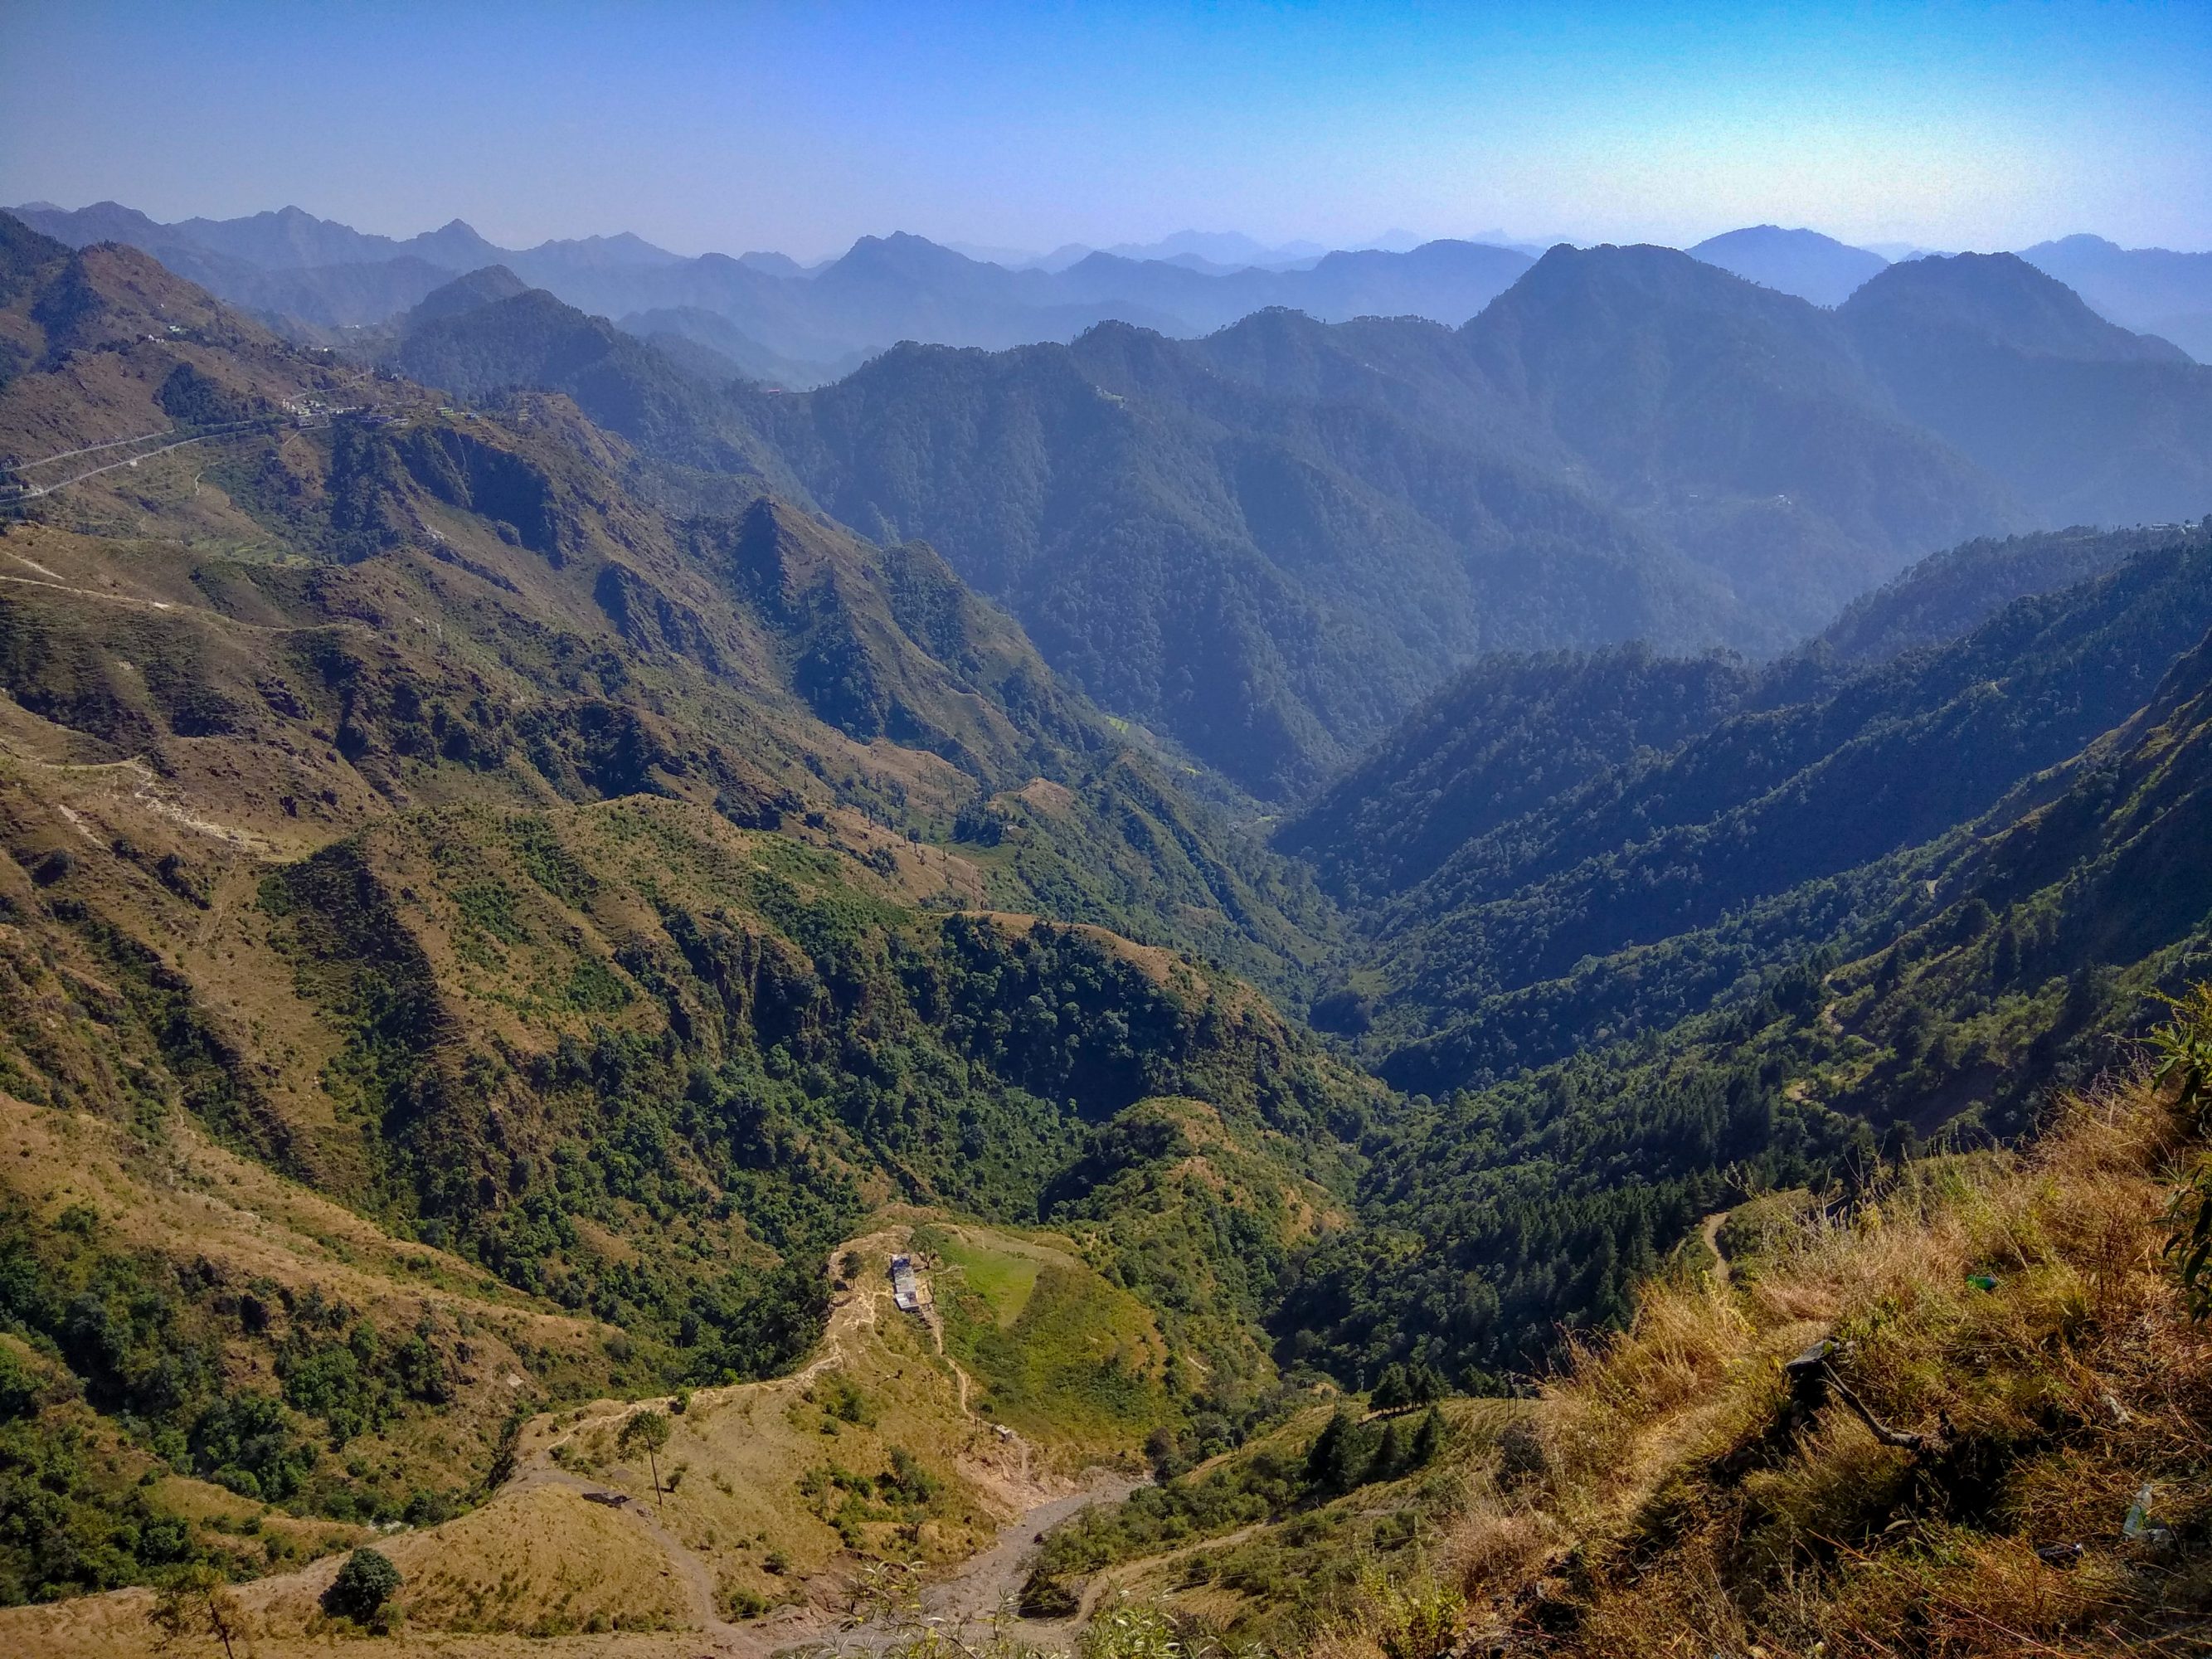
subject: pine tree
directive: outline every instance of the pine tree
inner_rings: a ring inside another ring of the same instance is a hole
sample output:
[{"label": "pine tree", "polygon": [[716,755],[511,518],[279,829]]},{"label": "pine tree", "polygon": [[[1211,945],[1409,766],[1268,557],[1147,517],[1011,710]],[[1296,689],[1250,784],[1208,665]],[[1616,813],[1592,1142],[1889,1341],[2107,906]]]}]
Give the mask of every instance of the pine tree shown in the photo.
[{"label": "pine tree", "polygon": [[1318,1486],[1325,1484],[1339,1445],[1349,1434],[1352,1425],[1348,1413],[1340,1406],[1310,1446],[1305,1462],[1304,1474],[1309,1484]]},{"label": "pine tree", "polygon": [[1445,1427],[1443,1417],[1439,1407],[1432,1404],[1421,1419],[1414,1432],[1407,1459],[1407,1466],[1412,1469],[1425,1467],[1433,1461],[1441,1447]]},{"label": "pine tree", "polygon": [[1394,1420],[1386,1425],[1364,1472],[1364,1480],[1370,1482],[1388,1480],[1413,1466],[1401,1422]]},{"label": "pine tree", "polygon": [[1401,1364],[1393,1362],[1384,1368],[1371,1393],[1370,1401],[1370,1407],[1376,1412],[1388,1413],[1401,1410],[1413,1402],[1407,1369]]},{"label": "pine tree", "polygon": [[1357,1420],[1347,1408],[1340,1405],[1310,1449],[1305,1466],[1306,1479],[1310,1486],[1331,1493],[1341,1493],[1357,1486],[1363,1469]]},{"label": "pine tree", "polygon": [[657,1453],[669,1443],[672,1425],[667,1413],[649,1409],[631,1413],[624,1421],[617,1438],[617,1449],[628,1455],[641,1449],[647,1452],[650,1463],[656,1504],[659,1501],[661,1491],[657,1468]]}]

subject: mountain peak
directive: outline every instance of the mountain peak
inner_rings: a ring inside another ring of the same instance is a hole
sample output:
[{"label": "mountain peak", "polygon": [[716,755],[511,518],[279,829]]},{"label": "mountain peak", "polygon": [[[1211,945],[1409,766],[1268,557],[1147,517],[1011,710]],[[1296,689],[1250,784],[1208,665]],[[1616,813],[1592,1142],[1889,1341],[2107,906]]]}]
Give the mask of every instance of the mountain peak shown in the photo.
[{"label": "mountain peak", "polygon": [[2087,233],[2076,233],[2039,244],[2027,252],[2060,251],[2076,253],[2119,253],[2126,252],[2120,245],[2097,234]]},{"label": "mountain peak", "polygon": [[1829,307],[1839,305],[1867,281],[1887,267],[1887,262],[1880,254],[1842,242],[1807,228],[1786,228],[1769,223],[1717,234],[1687,250],[1692,257],[1758,284]]},{"label": "mountain peak", "polygon": [[1891,266],[1851,297],[1844,310],[1862,315],[1875,313],[1971,330],[1998,343],[2031,355],[2087,361],[2186,361],[2185,355],[2163,340],[2136,334],[2100,318],[2073,289],[2014,253],[1964,254],[1910,260]]},{"label": "mountain peak", "polygon": [[530,291],[529,286],[505,265],[495,264],[475,270],[430,292],[407,313],[404,328],[411,329],[440,319],[453,316]]},{"label": "mountain peak", "polygon": [[1004,276],[998,269],[969,258],[921,235],[896,230],[887,235],[859,237],[847,253],[823,269],[818,276],[834,279],[858,275],[873,278],[927,279],[980,273],[989,276]]}]

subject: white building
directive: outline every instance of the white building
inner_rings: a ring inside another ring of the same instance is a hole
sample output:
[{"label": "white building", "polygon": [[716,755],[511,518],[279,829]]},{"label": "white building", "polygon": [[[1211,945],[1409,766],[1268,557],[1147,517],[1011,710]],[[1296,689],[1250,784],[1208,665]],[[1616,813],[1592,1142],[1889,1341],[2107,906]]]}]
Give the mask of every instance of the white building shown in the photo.
[{"label": "white building", "polygon": [[893,1286],[895,1305],[902,1311],[919,1314],[924,1305],[925,1293],[908,1255],[898,1255],[891,1259],[890,1271]]}]

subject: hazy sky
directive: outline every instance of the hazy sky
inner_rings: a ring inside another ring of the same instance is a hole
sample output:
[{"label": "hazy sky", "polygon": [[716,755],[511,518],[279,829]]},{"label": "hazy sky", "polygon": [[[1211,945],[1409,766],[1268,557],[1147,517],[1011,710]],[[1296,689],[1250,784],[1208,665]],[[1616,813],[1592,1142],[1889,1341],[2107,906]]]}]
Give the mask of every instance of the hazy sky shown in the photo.
[{"label": "hazy sky", "polygon": [[126,5],[0,0],[0,201],[117,199],[165,219],[297,204],[366,229],[404,235],[459,216],[501,244],[628,228],[683,252],[763,247],[813,256],[890,229],[1019,248],[1150,239],[1188,226],[1345,244],[1400,226],[1431,236],[1504,228],[1520,236],[1686,243],[1747,222],[1808,223],[1847,239],[1996,249],[2088,229],[2130,244],[2212,245],[2212,0],[2161,4],[1102,5],[907,3],[595,7],[549,3]]}]

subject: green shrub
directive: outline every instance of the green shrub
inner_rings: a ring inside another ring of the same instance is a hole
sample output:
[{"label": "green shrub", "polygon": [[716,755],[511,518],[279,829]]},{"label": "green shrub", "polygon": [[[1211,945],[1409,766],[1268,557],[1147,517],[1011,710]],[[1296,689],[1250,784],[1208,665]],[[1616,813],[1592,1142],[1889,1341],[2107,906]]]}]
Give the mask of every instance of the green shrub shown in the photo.
[{"label": "green shrub", "polygon": [[366,1625],[374,1620],[402,1584],[402,1575],[388,1558],[373,1547],[364,1547],[356,1549],[341,1567],[321,1601],[326,1612]]},{"label": "green shrub", "polygon": [[1019,1598],[1019,1610],[1024,1618],[1055,1620],[1071,1618],[1079,1610],[1080,1599],[1074,1589],[1063,1579],[1040,1568],[1031,1571],[1024,1584]]}]

